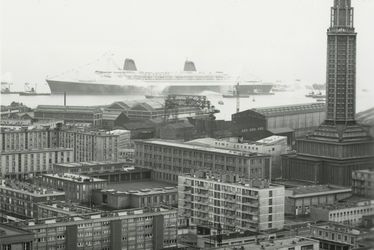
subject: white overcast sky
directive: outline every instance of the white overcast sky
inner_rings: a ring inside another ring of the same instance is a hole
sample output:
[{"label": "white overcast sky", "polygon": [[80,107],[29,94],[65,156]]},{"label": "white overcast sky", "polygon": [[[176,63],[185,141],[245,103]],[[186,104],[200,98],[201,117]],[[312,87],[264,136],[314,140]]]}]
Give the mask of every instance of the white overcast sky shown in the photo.
[{"label": "white overcast sky", "polygon": [[[127,57],[134,58],[138,68],[145,71],[180,71],[186,58],[193,60],[200,71],[222,71],[234,73],[243,72],[254,75],[265,81],[300,79],[313,83],[323,83],[325,79],[326,37],[332,0],[1,0],[1,73],[11,72],[14,82],[42,82],[47,75],[57,74],[93,61],[108,51],[114,52],[122,65],[122,60]],[[374,65],[374,0],[352,0],[355,11],[355,26],[358,33],[358,51],[357,78],[358,86],[362,88],[370,88],[374,83],[373,71]]]}]

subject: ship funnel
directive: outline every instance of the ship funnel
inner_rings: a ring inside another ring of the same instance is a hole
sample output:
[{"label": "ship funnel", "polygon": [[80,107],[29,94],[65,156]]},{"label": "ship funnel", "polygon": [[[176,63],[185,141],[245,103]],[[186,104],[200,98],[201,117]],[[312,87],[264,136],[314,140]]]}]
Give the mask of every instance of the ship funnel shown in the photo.
[{"label": "ship funnel", "polygon": [[123,70],[133,71],[137,71],[137,69],[135,63],[133,59],[130,59],[126,58],[124,64]]},{"label": "ship funnel", "polygon": [[196,69],[195,64],[191,61],[186,60],[184,66],[184,71],[196,71]]}]

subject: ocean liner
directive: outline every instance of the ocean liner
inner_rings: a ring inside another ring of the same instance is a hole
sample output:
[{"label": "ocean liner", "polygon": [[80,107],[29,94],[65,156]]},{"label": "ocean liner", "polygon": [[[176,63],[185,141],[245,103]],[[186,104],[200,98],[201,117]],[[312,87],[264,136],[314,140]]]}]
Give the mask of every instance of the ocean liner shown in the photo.
[{"label": "ocean liner", "polygon": [[[186,60],[183,71],[174,73],[170,72],[148,72],[138,71],[133,59],[126,59],[123,68],[113,71],[96,70],[90,79],[76,79],[50,78],[46,79],[52,94],[60,94],[66,92],[67,94],[88,95],[97,95],[101,94],[110,95],[132,95],[159,94],[198,94],[204,91],[210,91],[220,93],[224,93],[231,89],[236,83],[236,78],[222,72],[212,72],[208,73],[198,72],[193,62]],[[242,82],[240,88],[241,94],[254,94],[269,93],[273,84],[265,84],[258,81]]]}]

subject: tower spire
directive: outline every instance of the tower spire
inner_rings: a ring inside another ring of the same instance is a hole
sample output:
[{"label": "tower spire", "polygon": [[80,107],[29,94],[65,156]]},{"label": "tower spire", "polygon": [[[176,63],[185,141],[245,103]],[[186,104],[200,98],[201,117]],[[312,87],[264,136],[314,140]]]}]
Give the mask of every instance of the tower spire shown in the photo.
[{"label": "tower spire", "polygon": [[343,27],[348,28],[352,28],[353,30],[353,7],[351,7],[351,0],[334,0],[334,5],[331,9],[331,21],[330,28],[338,27],[342,28]]}]

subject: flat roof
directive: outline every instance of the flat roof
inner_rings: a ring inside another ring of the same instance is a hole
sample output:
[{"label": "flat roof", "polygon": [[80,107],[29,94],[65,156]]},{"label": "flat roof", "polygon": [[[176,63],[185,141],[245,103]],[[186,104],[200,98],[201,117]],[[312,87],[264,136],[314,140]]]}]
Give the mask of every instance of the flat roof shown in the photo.
[{"label": "flat roof", "polygon": [[24,182],[4,180],[0,181],[0,188],[20,193],[27,194],[33,196],[44,197],[54,195],[52,196],[61,195],[65,195],[65,192],[52,189],[48,188],[43,188]]},{"label": "flat roof", "polygon": [[219,148],[204,146],[206,147],[186,143],[173,141],[157,140],[144,140],[140,142],[155,144],[165,146],[176,147],[188,149],[195,150],[205,151],[215,153],[229,154],[229,155],[246,157],[265,156],[269,156],[267,155],[258,153],[246,152],[235,150]]},{"label": "flat roof", "polygon": [[62,173],[64,174],[43,174],[43,176],[48,177],[64,180],[71,181],[78,183],[82,183],[101,182],[107,182],[107,180],[92,177],[83,175],[67,173]]},{"label": "flat roof", "polygon": [[16,150],[8,151],[3,151],[1,152],[2,156],[4,154],[10,155],[11,154],[23,154],[36,153],[41,152],[39,153],[46,152],[63,151],[73,151],[73,148],[69,148],[60,147],[56,148],[51,148],[33,149]]},{"label": "flat roof", "polygon": [[75,168],[73,167],[91,166],[111,165],[129,165],[129,163],[112,161],[89,161],[85,162],[80,162],[62,163],[56,163],[55,165],[59,166],[68,167]]},{"label": "flat roof", "polygon": [[345,187],[330,185],[310,185],[306,186],[301,186],[287,189],[288,193],[286,191],[286,196],[294,198],[309,196],[321,195],[335,193],[347,192],[351,192],[353,190],[350,188]]},{"label": "flat roof", "polygon": [[16,227],[11,226],[0,223],[0,239],[3,238],[11,236],[19,236],[27,234],[33,235],[33,233],[29,231]]},{"label": "flat roof", "polygon": [[105,190],[113,189],[117,191],[121,191],[124,192],[140,190],[145,189],[152,189],[159,188],[172,187],[176,189],[177,185],[159,181],[140,181],[138,182],[132,182],[116,183],[112,183],[108,184],[106,189]]},{"label": "flat roof", "polygon": [[307,103],[303,104],[285,105],[278,106],[274,106],[251,109],[254,111],[268,117],[271,116],[279,116],[300,113],[320,112],[325,111],[326,104],[324,103]]}]

